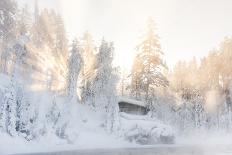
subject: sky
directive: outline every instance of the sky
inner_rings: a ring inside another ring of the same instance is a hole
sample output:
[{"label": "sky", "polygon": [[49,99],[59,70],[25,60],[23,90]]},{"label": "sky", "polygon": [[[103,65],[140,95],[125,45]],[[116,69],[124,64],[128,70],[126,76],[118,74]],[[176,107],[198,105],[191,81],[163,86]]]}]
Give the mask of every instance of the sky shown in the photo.
[{"label": "sky", "polygon": [[[105,40],[113,41],[115,45],[115,64],[120,66],[125,69],[130,69],[134,57],[136,53],[135,48],[143,34],[147,18],[152,17],[156,23],[157,33],[160,37],[160,39],[162,50],[165,54],[164,58],[171,69],[178,60],[189,60],[194,56],[199,59],[207,54],[212,49],[217,47],[224,37],[232,35],[232,0],[37,0],[41,8],[46,7],[55,8],[63,16],[68,34],[69,38],[79,37],[87,30],[93,35],[97,45],[104,35]],[[32,5],[33,0],[18,0],[22,2],[26,2]]]}]

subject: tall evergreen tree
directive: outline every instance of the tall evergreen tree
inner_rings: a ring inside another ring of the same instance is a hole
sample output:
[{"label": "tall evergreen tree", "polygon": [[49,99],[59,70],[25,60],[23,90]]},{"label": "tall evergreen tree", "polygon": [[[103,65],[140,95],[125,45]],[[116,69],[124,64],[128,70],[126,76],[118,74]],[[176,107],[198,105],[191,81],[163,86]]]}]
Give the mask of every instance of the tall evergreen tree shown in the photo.
[{"label": "tall evergreen tree", "polygon": [[14,38],[15,32],[14,33],[15,21],[15,17],[17,9],[17,6],[15,1],[13,0],[1,0],[0,3],[0,39],[1,39],[6,42],[7,42]]},{"label": "tall evergreen tree", "polygon": [[28,34],[32,24],[31,14],[30,13],[27,5],[25,5],[19,12],[17,15],[17,32],[18,30],[17,34],[20,35],[24,35]]},{"label": "tall evergreen tree", "polygon": [[[107,89],[113,88],[112,85],[113,84],[110,84],[113,74],[113,69],[112,65],[113,57],[113,45],[108,43],[104,40],[102,40],[99,50],[99,51],[96,56],[97,61],[96,66],[96,73],[94,78],[91,83],[91,88],[92,92],[90,96],[89,94],[89,98],[93,97],[95,101],[95,99],[100,95],[104,95],[102,96],[109,94],[110,91]],[[91,103],[95,106],[96,103]]]},{"label": "tall evergreen tree", "polygon": [[113,43],[109,43],[107,42],[103,39],[100,46],[99,51],[97,54],[96,73],[94,78],[91,84],[91,88],[92,92],[91,96],[89,96],[90,100],[92,97],[92,105],[96,108],[105,109],[106,113],[107,113],[106,122],[107,131],[112,132],[117,129],[117,116],[118,110],[117,102],[116,89],[116,85],[118,78],[116,71],[112,64],[113,58],[113,49],[114,51]]},{"label": "tall evergreen tree", "polygon": [[78,44],[77,40],[74,40],[72,44],[72,48],[70,52],[71,56],[70,54],[68,65],[68,69],[67,86],[67,93],[68,97],[72,98],[77,96],[77,83],[78,77],[80,73],[81,68],[83,61],[80,54],[80,50],[81,50],[79,45]]},{"label": "tall evergreen tree", "polygon": [[5,120],[6,129],[7,133],[12,136],[16,136],[17,134],[16,128],[17,114],[16,110],[17,106],[17,100],[16,95],[17,91],[16,93],[17,86],[15,82],[14,82],[12,78],[11,80],[11,84],[6,93],[5,96],[4,104],[6,105],[6,122]]},{"label": "tall evergreen tree", "polygon": [[38,0],[34,0],[34,22],[37,23],[39,19],[39,11]]},{"label": "tall evergreen tree", "polygon": [[95,52],[96,54],[96,48],[94,44],[94,42],[92,36],[89,32],[85,32],[81,42],[82,49],[83,49],[81,54],[83,58],[83,64],[81,72],[81,74],[82,82],[81,80],[82,85],[82,89],[81,96],[82,102],[86,102],[88,97],[91,93],[91,91],[92,91],[90,86],[92,81],[95,74],[96,64],[96,57]]},{"label": "tall evergreen tree", "polygon": [[15,30],[16,22],[15,18],[17,10],[17,6],[15,1],[13,0],[1,0],[0,3],[0,46],[1,64],[1,70],[6,73],[9,72],[9,68],[8,61],[10,60],[11,56],[11,50],[9,50],[10,43],[15,39],[16,34]]},{"label": "tall evergreen tree", "polygon": [[54,21],[54,41],[54,45],[52,48],[52,53],[55,61],[52,73],[53,81],[50,82],[55,83],[52,85],[59,85],[59,83],[65,79],[65,75],[67,70],[68,64],[67,65],[68,53],[68,41],[66,37],[66,33],[63,20],[60,15],[53,12],[52,15],[52,17]]},{"label": "tall evergreen tree", "polygon": [[137,46],[138,53],[135,58],[132,70],[131,77],[132,77],[131,86],[132,94],[136,96],[137,99],[139,94],[144,94],[145,100],[148,101],[149,97],[149,95],[153,93],[154,91],[154,87],[162,86],[165,87],[169,84],[166,78],[163,73],[163,72],[166,67],[165,63],[162,59],[163,51],[162,53],[160,44],[159,40],[159,37],[155,34],[154,27],[154,21],[151,19],[148,20],[147,28],[147,32],[144,38],[141,43]]}]

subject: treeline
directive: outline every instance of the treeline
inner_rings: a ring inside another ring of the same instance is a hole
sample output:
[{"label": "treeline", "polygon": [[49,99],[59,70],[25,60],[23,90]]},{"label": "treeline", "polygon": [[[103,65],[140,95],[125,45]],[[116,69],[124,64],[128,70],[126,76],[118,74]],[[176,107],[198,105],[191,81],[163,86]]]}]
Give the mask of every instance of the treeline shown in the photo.
[{"label": "treeline", "polygon": [[[177,93],[183,104],[182,109],[183,109],[190,114],[187,118],[184,114],[182,119],[185,126],[189,125],[191,121],[194,122],[194,126],[198,128],[203,126],[207,128],[222,129],[229,131],[231,130],[231,108],[232,104],[231,97],[231,90],[232,74],[231,69],[232,47],[232,40],[230,37],[226,37],[221,43],[218,48],[210,51],[209,54],[198,61],[194,58],[188,62],[182,61],[178,62],[169,76],[170,78],[170,86],[173,92]],[[185,120],[189,118],[189,122]],[[182,111],[180,109],[178,112]]]},{"label": "treeline", "polygon": [[22,61],[21,69],[23,75],[32,80],[36,80],[42,84],[46,86],[45,81],[48,81],[48,77],[53,78],[51,83],[51,87],[64,78],[65,68],[67,68],[68,48],[68,43],[64,26],[63,21],[60,15],[56,13],[52,10],[43,9],[40,13],[38,7],[36,4],[34,14],[30,13],[27,6],[22,8],[18,8],[16,2],[11,0],[9,1],[1,0],[1,9],[2,11],[0,31],[1,33],[0,38],[1,36],[1,72],[8,74],[12,74],[14,64],[17,56],[17,52],[15,50],[15,45],[20,44],[24,51],[20,58]]},{"label": "treeline", "polygon": [[148,22],[146,32],[143,38],[136,48],[137,55],[136,56],[130,73],[122,76],[120,83],[119,91],[121,95],[132,97],[145,102],[152,116],[160,119],[175,126],[180,132],[188,132],[196,129],[219,130],[223,130],[230,131],[232,122],[231,111],[232,102],[231,99],[231,90],[232,72],[231,68],[232,48],[232,39],[228,37],[220,44],[219,48],[211,50],[208,55],[198,61],[195,57],[190,61],[179,61],[172,70],[168,68],[163,58],[164,57],[159,40],[159,37],[156,33],[155,25],[153,20],[149,18]]}]

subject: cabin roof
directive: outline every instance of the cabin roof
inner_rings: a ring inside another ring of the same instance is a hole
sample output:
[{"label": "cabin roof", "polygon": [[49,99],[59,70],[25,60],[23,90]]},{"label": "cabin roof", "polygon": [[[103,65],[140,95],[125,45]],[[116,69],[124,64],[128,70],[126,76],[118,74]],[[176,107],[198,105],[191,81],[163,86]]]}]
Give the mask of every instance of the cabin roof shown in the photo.
[{"label": "cabin roof", "polygon": [[146,107],[146,104],[144,102],[133,99],[128,98],[124,97],[120,97],[118,102],[124,102],[130,104],[137,105],[142,107]]}]

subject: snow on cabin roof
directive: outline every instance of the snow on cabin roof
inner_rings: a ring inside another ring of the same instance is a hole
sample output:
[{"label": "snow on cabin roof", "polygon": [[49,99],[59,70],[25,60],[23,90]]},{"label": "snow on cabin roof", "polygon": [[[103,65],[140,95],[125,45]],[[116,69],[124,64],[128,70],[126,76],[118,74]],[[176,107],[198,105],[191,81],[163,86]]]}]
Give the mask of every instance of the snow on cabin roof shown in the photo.
[{"label": "snow on cabin roof", "polygon": [[118,103],[119,102],[125,102],[131,104],[140,106],[145,107],[146,107],[146,104],[144,102],[133,99],[128,98],[124,97],[119,97]]}]

